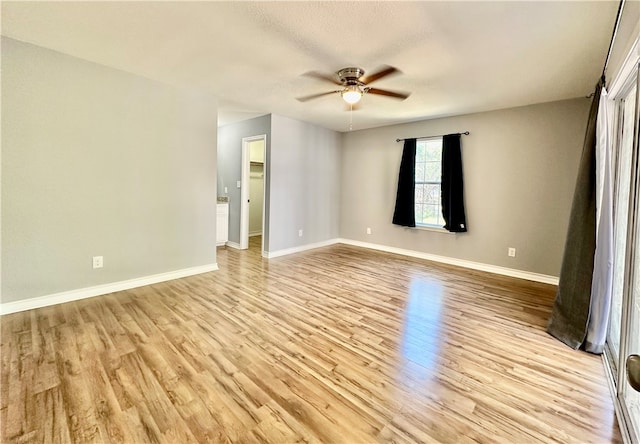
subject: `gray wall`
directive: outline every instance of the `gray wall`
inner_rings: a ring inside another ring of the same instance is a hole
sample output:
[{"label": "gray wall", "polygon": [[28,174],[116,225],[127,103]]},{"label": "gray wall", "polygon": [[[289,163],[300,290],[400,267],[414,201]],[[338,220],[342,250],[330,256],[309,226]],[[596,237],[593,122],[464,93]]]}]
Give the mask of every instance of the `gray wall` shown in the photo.
[{"label": "gray wall", "polygon": [[[176,89],[163,84],[14,40],[2,39],[2,302],[9,302],[160,273],[215,263],[217,103],[211,96]],[[91,258],[96,255],[104,255],[104,269],[93,270]]]},{"label": "gray wall", "polygon": [[[558,276],[590,101],[582,98],[571,100],[490,112],[417,122],[343,134],[340,236],[344,238],[549,275]],[[396,143],[395,139],[467,131],[472,135],[462,137],[462,142],[468,233],[452,234],[398,227],[391,223],[394,208],[398,171],[403,143]],[[507,247],[517,248],[517,255],[514,259],[507,256]],[[366,235],[366,227],[372,227],[372,235]]]},{"label": "gray wall", "polygon": [[[271,146],[271,114],[223,126],[218,128],[218,196],[229,197],[229,241],[240,244],[240,193],[241,189],[236,186],[241,179],[242,147],[242,138],[267,134],[265,153],[265,171],[268,170]],[[265,247],[268,251],[269,239],[268,235],[269,231],[268,226],[269,221],[268,212],[268,205],[266,205],[264,242]],[[266,199],[268,204],[269,192],[268,175],[265,174]],[[228,188],[228,193],[224,194],[224,187]]]},{"label": "gray wall", "polygon": [[[269,234],[270,240],[268,252],[272,252],[337,238],[339,234],[340,188],[340,133],[293,119],[272,114],[271,122],[272,130],[271,153],[269,159],[270,164],[268,174],[270,186],[270,223]],[[303,236],[299,237],[297,232],[303,229]]]}]

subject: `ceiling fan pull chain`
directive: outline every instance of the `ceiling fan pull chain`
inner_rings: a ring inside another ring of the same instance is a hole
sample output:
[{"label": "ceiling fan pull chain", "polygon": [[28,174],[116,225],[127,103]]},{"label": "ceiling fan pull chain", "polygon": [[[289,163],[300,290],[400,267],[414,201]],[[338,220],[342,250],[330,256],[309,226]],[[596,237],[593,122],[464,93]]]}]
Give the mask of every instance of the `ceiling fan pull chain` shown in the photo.
[{"label": "ceiling fan pull chain", "polygon": [[350,104],[350,121],[349,130],[352,131],[353,115],[353,104]]}]

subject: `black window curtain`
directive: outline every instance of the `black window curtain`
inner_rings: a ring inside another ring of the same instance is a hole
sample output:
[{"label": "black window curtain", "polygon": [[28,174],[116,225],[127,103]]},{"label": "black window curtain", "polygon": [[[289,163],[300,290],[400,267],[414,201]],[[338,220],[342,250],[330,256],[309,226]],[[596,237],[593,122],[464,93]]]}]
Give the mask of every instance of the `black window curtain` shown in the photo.
[{"label": "black window curtain", "polygon": [[461,134],[450,134],[443,136],[442,161],[441,192],[441,199],[445,229],[451,232],[467,232],[467,227],[464,203],[463,178],[461,148]]},{"label": "black window curtain", "polygon": [[415,227],[415,168],[416,146],[416,138],[412,139],[405,139],[403,153],[399,173],[395,210],[393,217],[393,224],[409,227]]}]

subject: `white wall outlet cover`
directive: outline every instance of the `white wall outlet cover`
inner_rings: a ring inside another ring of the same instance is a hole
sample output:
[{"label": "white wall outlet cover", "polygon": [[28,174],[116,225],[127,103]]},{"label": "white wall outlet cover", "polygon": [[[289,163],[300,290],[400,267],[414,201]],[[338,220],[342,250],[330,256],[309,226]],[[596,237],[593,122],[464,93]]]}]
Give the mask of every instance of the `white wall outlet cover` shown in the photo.
[{"label": "white wall outlet cover", "polygon": [[228,192],[228,187],[225,186],[224,189],[224,193],[227,194]]},{"label": "white wall outlet cover", "polygon": [[367,235],[368,234],[372,234],[372,232],[371,228],[368,227],[366,230]]},{"label": "white wall outlet cover", "polygon": [[96,256],[92,258],[93,267],[94,269],[103,268],[103,256]]},{"label": "white wall outlet cover", "polygon": [[241,188],[241,181],[237,181],[237,188]]},{"label": "white wall outlet cover", "polygon": [[508,248],[508,256],[511,257],[515,257],[516,255],[516,249],[514,248]]},{"label": "white wall outlet cover", "polygon": [[298,232],[299,237],[302,237],[303,235],[303,231],[301,228]]}]

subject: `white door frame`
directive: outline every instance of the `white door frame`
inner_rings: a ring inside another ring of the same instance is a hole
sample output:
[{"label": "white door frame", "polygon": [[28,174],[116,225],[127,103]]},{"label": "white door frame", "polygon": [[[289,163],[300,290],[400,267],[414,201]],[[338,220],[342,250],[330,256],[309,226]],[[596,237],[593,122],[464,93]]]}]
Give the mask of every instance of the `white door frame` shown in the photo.
[{"label": "white door frame", "polygon": [[[240,217],[240,249],[248,249],[249,229],[249,210],[250,188],[250,143],[255,141],[264,140],[265,160],[265,185],[266,183],[266,149],[267,137],[265,133],[261,135],[252,136],[242,138],[242,152],[241,175],[241,194]],[[264,208],[265,202],[266,184],[263,188],[262,228],[262,246],[261,251],[264,251],[264,241],[265,213]]]}]

